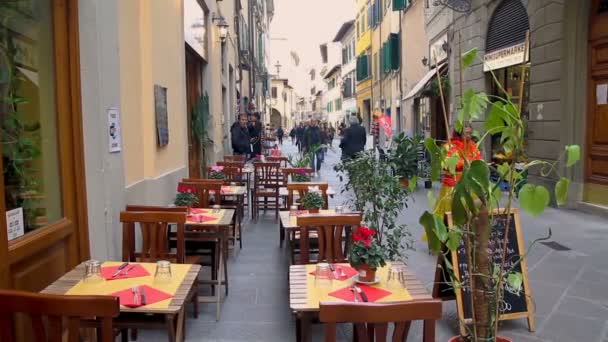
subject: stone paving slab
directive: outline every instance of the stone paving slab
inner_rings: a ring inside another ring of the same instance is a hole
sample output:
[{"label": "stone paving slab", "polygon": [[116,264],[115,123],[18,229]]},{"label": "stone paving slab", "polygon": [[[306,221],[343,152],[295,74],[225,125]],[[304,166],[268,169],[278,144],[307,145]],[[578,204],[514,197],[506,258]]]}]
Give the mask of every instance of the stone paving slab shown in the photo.
[{"label": "stone paving slab", "polygon": [[[530,282],[537,311],[537,331],[533,333],[528,332],[525,318],[501,323],[501,334],[512,338],[518,342],[539,341],[556,342],[608,342],[608,220],[577,211],[551,208],[539,219],[534,219],[524,213],[522,217],[523,234],[527,244],[539,237],[546,235],[547,228],[552,227],[553,240],[569,247],[571,251],[556,251],[544,245],[537,245],[528,255]],[[190,314],[187,323],[187,341],[295,341],[295,322],[289,310],[287,277],[288,257],[285,248],[280,249],[278,243],[278,223],[274,221],[274,215],[270,212],[256,223],[248,222],[244,230],[243,250],[235,257],[231,256],[229,263],[230,294],[223,303],[221,322],[215,322],[215,310],[213,305],[201,305],[201,315],[195,321]],[[419,240],[422,229],[417,222],[420,215],[426,208],[426,190],[419,186],[400,219],[407,224],[416,240],[415,246],[416,250],[409,253],[408,264],[427,287],[431,290],[436,258],[428,254],[425,244]],[[437,341],[445,341],[458,332],[455,302],[445,302],[443,318],[437,325]],[[339,148],[327,154],[319,179],[326,181],[334,188],[340,189],[340,181],[333,170],[333,165],[339,161]],[[140,341],[167,341],[166,333],[159,331],[140,331]],[[414,322],[408,340],[421,341],[421,323]],[[351,329],[347,326],[340,326],[340,341],[349,341]],[[322,341],[323,327],[317,324],[313,327],[314,341]],[[337,195],[335,199],[330,199],[330,206],[341,205],[347,197],[343,195]],[[287,154],[294,153],[294,147],[286,143],[284,150]]]}]

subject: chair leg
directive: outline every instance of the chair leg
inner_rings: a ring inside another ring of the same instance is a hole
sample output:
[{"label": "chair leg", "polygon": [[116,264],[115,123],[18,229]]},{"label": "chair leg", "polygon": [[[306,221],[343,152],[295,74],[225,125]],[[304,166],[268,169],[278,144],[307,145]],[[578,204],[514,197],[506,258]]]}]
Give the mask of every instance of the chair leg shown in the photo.
[{"label": "chair leg", "polygon": [[138,330],[136,329],[131,329],[130,331],[131,341],[137,341],[138,337]]},{"label": "chair leg", "polygon": [[194,318],[197,319],[199,314],[199,303],[198,298],[199,294],[198,287],[199,289],[198,281],[197,279],[194,283],[192,290],[192,301],[194,312]]},{"label": "chair leg", "polygon": [[[210,254],[211,260],[211,276],[212,280],[218,279],[217,278],[217,268],[218,270],[217,263],[217,245],[215,244],[212,249]],[[211,286],[212,292],[212,296],[215,295],[216,288],[214,283],[212,283]]]},{"label": "chair leg", "polygon": [[[227,260],[227,255],[223,256],[224,275],[225,291],[225,295],[228,296],[228,279]],[[226,255],[228,252],[228,249],[226,247]]]},{"label": "chair leg", "polygon": [[[129,342],[129,333],[128,329],[121,329],[120,333],[121,337],[121,342]],[[100,329],[97,330],[100,331]]]}]

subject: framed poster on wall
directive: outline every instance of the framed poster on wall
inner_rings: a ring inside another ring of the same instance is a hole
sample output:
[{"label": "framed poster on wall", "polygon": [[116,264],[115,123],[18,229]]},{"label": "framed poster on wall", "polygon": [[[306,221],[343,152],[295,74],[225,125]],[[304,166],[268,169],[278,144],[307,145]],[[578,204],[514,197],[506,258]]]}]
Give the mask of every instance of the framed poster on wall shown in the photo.
[{"label": "framed poster on wall", "polygon": [[156,125],[157,133],[157,143],[159,147],[163,147],[169,144],[169,139],[168,119],[167,104],[167,88],[163,87],[159,85],[155,85],[154,88],[155,110]]}]

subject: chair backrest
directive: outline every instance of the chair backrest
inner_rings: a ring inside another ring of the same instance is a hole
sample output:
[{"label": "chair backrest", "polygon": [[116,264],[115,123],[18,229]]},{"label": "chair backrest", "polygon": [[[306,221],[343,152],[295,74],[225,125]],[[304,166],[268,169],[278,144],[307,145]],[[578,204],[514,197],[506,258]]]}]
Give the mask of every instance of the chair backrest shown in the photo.
[{"label": "chair backrest", "polygon": [[[330,263],[347,262],[347,244],[350,239],[350,227],[361,225],[362,217],[361,213],[342,213],[333,215],[315,215],[317,214],[297,216],[297,224],[300,228],[300,247],[299,264],[308,264],[325,260]],[[318,256],[316,260],[311,260],[310,253],[310,231],[317,231],[318,235]]]},{"label": "chair backrest", "polygon": [[320,302],[320,320],[325,326],[325,342],[336,342],[336,323],[354,323],[354,329],[353,333],[358,342],[387,342],[388,323],[394,323],[393,337],[389,341],[405,341],[412,320],[425,320],[424,342],[435,341],[434,332],[435,321],[442,318],[442,303],[440,299],[426,300],[386,304],[368,303],[362,304],[358,303]]},{"label": "chair backrest", "polygon": [[209,208],[212,203],[217,204],[221,204],[221,187],[224,181],[215,179],[204,179],[184,178],[180,184],[180,186],[193,186],[197,189],[198,203],[194,206],[197,208]]},{"label": "chair backrest", "polygon": [[287,167],[289,160],[287,157],[283,156],[269,156],[265,159],[269,162],[277,162],[281,164],[282,163],[284,167]]},{"label": "chair backrest", "polygon": [[[120,213],[120,220],[123,225],[123,253],[122,260],[128,262],[154,262],[160,260],[170,260],[176,263],[185,263],[185,232],[186,212],[149,211],[145,212],[124,211]],[[175,224],[177,228],[176,235],[176,250],[174,252],[169,249],[169,230],[171,224]],[[135,245],[135,227],[137,223],[141,231],[141,248],[137,249]]]},{"label": "chair backrest", "polygon": [[245,162],[237,161],[221,161],[216,163],[217,166],[230,167],[234,167],[239,168],[241,169],[245,167]]},{"label": "chair backrest", "polygon": [[280,168],[280,163],[272,162],[253,162],[254,168],[254,187],[257,188],[263,187],[266,188],[277,188],[277,192],[282,183],[282,177],[279,172]]},{"label": "chair backrest", "polygon": [[329,199],[327,192],[328,188],[328,183],[293,183],[285,185],[287,189],[288,193],[287,201],[288,208],[294,204],[295,200],[295,195],[296,193],[300,199],[309,192],[309,187],[318,187],[324,200],[323,209],[328,209],[328,205]]},{"label": "chair backrest", "polygon": [[[0,341],[12,342],[18,339],[15,329],[15,314],[19,313],[28,316],[31,325],[29,330],[36,341],[65,341],[63,333],[67,331],[67,342],[80,342],[80,323],[82,318],[95,317],[101,324],[101,342],[107,342],[114,341],[114,336],[112,319],[118,316],[120,309],[118,297],[109,296],[82,296],[41,294],[12,290],[0,290],[0,337]],[[68,327],[63,326],[65,321]]]},{"label": "chair backrest", "polygon": [[157,206],[137,205],[127,205],[125,209],[125,211],[137,212],[170,212],[187,213],[188,210],[187,207],[182,207],[178,206],[172,207]]},{"label": "chair backrest", "polygon": [[245,162],[246,160],[246,156],[244,155],[225,155],[224,157],[224,161],[231,162],[239,161],[240,162]]},{"label": "chair backrest", "polygon": [[304,174],[312,178],[314,171],[312,168],[282,168],[281,171],[283,173],[283,177],[284,187],[289,181],[289,177],[290,175],[299,174]]},{"label": "chair backrest", "polygon": [[237,183],[242,185],[245,181],[245,178],[243,174],[242,168],[236,167],[224,167],[223,172],[225,176],[224,180],[224,184]]}]

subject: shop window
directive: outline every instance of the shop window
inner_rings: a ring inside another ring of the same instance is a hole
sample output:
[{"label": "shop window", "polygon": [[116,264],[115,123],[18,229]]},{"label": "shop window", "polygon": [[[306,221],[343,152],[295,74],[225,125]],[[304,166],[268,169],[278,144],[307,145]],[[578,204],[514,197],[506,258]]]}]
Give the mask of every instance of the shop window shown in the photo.
[{"label": "shop window", "polygon": [[40,228],[56,221],[63,217],[57,133],[57,123],[52,6],[52,1],[37,1],[26,6],[15,4],[0,9],[0,54],[4,56],[0,61],[0,107],[3,113],[0,117],[3,170],[3,184],[5,191],[6,210],[22,218],[24,233]]}]

